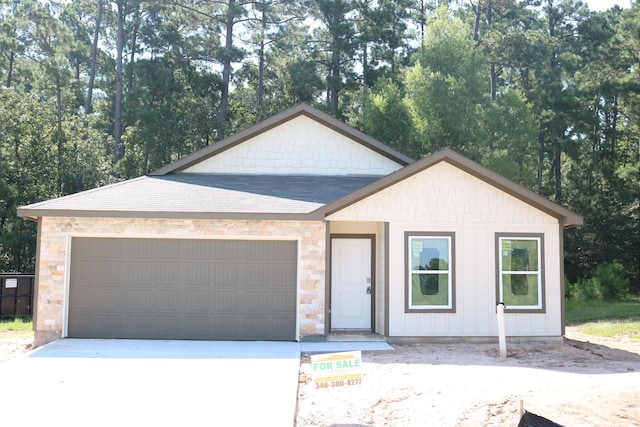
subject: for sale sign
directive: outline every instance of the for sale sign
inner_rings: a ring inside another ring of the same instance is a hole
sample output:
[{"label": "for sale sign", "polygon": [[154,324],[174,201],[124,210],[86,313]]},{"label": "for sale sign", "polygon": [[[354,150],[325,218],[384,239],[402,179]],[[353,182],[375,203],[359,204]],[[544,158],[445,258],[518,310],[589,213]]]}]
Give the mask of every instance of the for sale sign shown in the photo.
[{"label": "for sale sign", "polygon": [[354,386],[360,385],[362,380],[362,360],[360,351],[345,352],[316,355],[311,355],[312,374],[316,389],[323,389]]}]

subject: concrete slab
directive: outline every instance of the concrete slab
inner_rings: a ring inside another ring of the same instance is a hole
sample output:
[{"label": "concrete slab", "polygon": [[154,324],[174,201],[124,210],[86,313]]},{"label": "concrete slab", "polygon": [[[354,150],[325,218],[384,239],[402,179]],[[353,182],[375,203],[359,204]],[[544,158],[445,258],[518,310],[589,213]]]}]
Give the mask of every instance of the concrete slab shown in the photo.
[{"label": "concrete slab", "polygon": [[8,425],[114,426],[238,425],[290,426],[294,420],[298,381],[299,360],[301,349],[299,343],[283,342],[150,341],[144,340],[88,340],[64,339],[46,345],[25,357],[14,359],[0,365],[0,375],[3,385],[3,407],[12,409],[2,413],[2,423]]},{"label": "concrete slab", "polygon": [[385,351],[394,351],[394,348],[384,341],[333,341],[329,341],[325,342],[301,342],[301,350],[302,354],[312,354],[338,352],[351,351],[376,352]]}]

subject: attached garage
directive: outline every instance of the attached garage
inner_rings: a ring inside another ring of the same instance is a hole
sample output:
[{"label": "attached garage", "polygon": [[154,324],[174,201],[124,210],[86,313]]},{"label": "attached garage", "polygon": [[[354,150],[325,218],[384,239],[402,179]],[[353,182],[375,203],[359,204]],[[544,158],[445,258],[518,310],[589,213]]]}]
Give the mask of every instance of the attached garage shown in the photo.
[{"label": "attached garage", "polygon": [[297,242],[284,240],[240,240],[73,237],[71,245],[69,295],[68,336],[79,338],[190,339],[211,340],[296,340]]}]

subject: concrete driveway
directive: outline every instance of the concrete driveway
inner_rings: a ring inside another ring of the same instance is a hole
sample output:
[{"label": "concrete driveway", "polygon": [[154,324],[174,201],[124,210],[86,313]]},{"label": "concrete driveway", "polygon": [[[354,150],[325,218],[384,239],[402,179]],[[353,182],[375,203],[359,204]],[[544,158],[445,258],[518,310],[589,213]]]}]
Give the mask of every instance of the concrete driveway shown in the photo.
[{"label": "concrete driveway", "polygon": [[300,351],[300,342],[238,342],[63,339],[43,346],[26,357],[16,358],[0,365],[2,424],[21,426],[181,426],[185,425],[216,426],[291,426],[294,421],[297,392]]}]

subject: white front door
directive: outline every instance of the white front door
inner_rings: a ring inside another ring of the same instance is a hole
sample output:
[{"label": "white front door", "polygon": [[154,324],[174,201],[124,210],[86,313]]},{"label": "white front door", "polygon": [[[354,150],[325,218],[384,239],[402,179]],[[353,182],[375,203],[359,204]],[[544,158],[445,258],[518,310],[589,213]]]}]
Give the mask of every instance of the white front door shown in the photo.
[{"label": "white front door", "polygon": [[372,277],[371,252],[372,240],[367,238],[332,238],[331,243],[331,329],[371,329],[372,325],[371,307],[372,303]]}]

